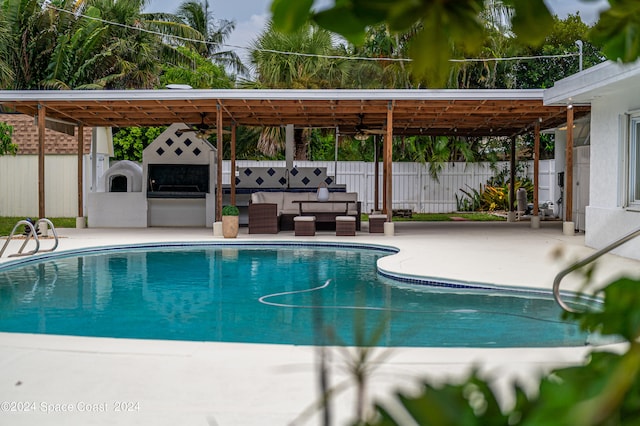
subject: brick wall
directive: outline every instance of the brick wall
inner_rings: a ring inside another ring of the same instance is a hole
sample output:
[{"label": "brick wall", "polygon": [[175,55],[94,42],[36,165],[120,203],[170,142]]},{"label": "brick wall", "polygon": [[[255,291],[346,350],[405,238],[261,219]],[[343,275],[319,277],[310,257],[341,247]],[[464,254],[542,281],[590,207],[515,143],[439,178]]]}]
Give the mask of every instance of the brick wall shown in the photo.
[{"label": "brick wall", "polygon": [[[0,122],[4,122],[14,127],[12,141],[19,146],[17,155],[33,155],[38,153],[38,130],[34,118],[28,115],[18,114],[0,114]],[[72,155],[77,155],[77,136],[72,136],[48,129],[45,130],[45,154]],[[91,139],[92,128],[84,127],[84,140],[83,153],[86,154],[90,153]]]}]

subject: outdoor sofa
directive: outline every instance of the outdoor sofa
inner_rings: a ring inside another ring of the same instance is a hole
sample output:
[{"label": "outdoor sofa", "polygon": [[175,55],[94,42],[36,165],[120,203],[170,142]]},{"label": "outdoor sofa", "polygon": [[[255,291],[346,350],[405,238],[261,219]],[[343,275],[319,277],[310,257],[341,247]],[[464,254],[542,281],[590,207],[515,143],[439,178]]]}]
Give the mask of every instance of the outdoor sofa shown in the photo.
[{"label": "outdoor sofa", "polygon": [[357,200],[358,194],[354,192],[330,192],[328,202],[318,202],[316,192],[298,192],[276,191],[272,192],[252,192],[248,212],[248,225],[250,234],[263,233],[276,233],[282,230],[294,230],[294,217],[301,215],[300,201],[310,201],[302,205],[303,215],[315,216],[317,229],[335,229],[335,217],[340,216],[353,216],[356,220],[356,230],[360,230],[361,222],[361,202]]}]

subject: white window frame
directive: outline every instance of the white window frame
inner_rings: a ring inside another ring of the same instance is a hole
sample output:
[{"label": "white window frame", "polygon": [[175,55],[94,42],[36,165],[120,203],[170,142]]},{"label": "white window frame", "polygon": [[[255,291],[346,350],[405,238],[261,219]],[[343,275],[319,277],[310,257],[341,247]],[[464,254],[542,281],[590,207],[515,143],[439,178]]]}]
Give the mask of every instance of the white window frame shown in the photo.
[{"label": "white window frame", "polygon": [[630,116],[629,125],[627,156],[627,185],[628,189],[627,193],[628,207],[631,210],[640,210],[640,113],[636,113]]}]

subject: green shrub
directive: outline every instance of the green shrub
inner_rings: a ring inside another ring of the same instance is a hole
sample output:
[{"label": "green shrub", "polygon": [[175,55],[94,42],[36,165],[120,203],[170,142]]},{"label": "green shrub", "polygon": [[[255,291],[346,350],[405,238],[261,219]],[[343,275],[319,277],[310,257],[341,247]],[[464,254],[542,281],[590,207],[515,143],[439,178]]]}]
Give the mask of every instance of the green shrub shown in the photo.
[{"label": "green shrub", "polygon": [[459,190],[464,194],[459,197],[458,194],[455,194],[457,209],[457,211],[466,211],[470,212],[475,211],[481,211],[481,200],[482,186],[481,184],[479,190],[469,187],[469,191],[462,189]]},{"label": "green shrub", "polygon": [[222,207],[222,215],[225,216],[239,216],[239,210],[236,206],[232,205],[227,205]]},{"label": "green shrub", "polygon": [[16,155],[18,149],[18,145],[12,142],[13,127],[3,122],[0,122],[0,155],[9,154]]},{"label": "green shrub", "polygon": [[[480,185],[479,191],[470,187],[469,190],[459,189],[464,194],[460,197],[456,194],[457,211],[491,211],[502,210],[509,211],[509,187],[508,183],[500,185],[492,185],[488,183],[485,185]],[[522,180],[517,180],[514,189],[514,195],[521,186],[527,190],[527,200],[531,201],[533,197],[533,184],[527,178]]]}]

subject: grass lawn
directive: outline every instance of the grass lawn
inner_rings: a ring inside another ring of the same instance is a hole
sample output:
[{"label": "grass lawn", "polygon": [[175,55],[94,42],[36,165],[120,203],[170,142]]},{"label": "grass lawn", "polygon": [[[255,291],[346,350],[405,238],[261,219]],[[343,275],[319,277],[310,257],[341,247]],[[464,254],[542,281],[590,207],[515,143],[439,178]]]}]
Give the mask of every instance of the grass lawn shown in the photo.
[{"label": "grass lawn", "polygon": [[[412,218],[393,217],[393,222],[412,221],[425,221],[429,222],[444,221],[458,221],[462,220],[471,221],[506,221],[503,217],[487,213],[473,212],[467,213],[413,213]],[[363,214],[363,220],[368,221],[368,216]]]},{"label": "grass lawn", "polygon": [[[26,219],[25,217],[0,217],[0,236],[8,236],[18,221]],[[66,228],[76,228],[76,218],[47,218],[53,223],[55,227]],[[24,230],[24,226],[22,224],[16,231],[16,235],[20,233]]]},{"label": "grass lawn", "polygon": [[[394,217],[392,221],[454,221],[458,220],[479,221],[504,221],[504,218],[494,215],[486,213],[475,213],[414,213],[411,218]],[[25,217],[0,217],[0,236],[8,236],[17,222]],[[76,228],[76,218],[48,218],[56,227],[65,228]],[[368,215],[363,215],[362,221],[368,221]],[[21,233],[23,226],[15,233]]]}]

